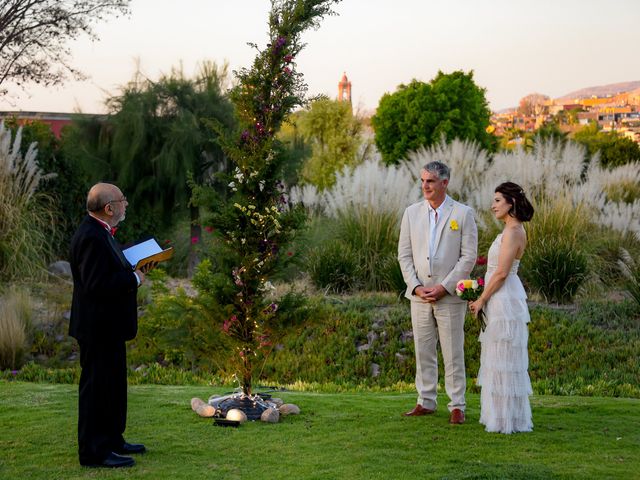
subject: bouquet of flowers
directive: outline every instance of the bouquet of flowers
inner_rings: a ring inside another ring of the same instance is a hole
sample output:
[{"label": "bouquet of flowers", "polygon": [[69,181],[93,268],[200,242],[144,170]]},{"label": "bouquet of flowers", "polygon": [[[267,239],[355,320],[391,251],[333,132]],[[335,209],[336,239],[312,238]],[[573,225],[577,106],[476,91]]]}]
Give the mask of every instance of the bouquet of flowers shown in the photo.
[{"label": "bouquet of flowers", "polygon": [[[459,281],[456,287],[456,293],[461,299],[469,301],[474,301],[478,299],[484,290],[484,281],[481,277],[476,280],[467,279]],[[477,317],[481,331],[484,331],[486,327],[486,321],[484,312],[481,309],[478,313]]]}]

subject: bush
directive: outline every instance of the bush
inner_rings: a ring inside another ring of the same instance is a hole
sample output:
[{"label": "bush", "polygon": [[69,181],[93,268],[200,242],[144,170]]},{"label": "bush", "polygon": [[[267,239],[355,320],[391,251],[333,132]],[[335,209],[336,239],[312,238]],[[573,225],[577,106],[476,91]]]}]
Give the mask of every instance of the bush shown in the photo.
[{"label": "bush", "polygon": [[626,249],[621,249],[621,258],[619,261],[619,266],[623,274],[625,280],[624,283],[625,287],[637,304],[640,305],[640,262],[636,261],[629,253]]},{"label": "bush", "polygon": [[361,285],[361,280],[362,270],[359,264],[357,252],[356,254],[349,244],[341,240],[330,240],[324,244],[311,250],[309,254],[307,265],[307,271],[315,285],[328,291],[339,293],[350,292]]},{"label": "bush", "polygon": [[572,300],[586,279],[588,268],[587,256],[573,245],[562,238],[548,238],[539,240],[528,248],[523,263],[523,276],[527,286],[541,294],[547,302],[567,303]]},{"label": "bush", "polygon": [[536,203],[536,212],[532,221],[527,224],[528,246],[523,258],[521,271],[524,282],[531,289],[541,294],[547,301],[563,303],[571,301],[587,278],[588,268],[588,254],[585,248],[586,241],[594,227],[590,220],[589,211],[581,205],[574,206],[568,198],[551,199],[544,197]]},{"label": "bush", "polygon": [[36,162],[37,151],[33,143],[23,157],[20,151],[21,129],[17,132],[14,140],[11,131],[5,128],[4,123],[0,124],[0,279],[9,280],[20,278],[42,277],[45,271],[44,266],[51,256],[48,235],[51,231],[54,209],[43,208],[48,202],[48,196],[36,192],[41,180],[45,179]]},{"label": "bush", "polygon": [[379,211],[365,207],[358,207],[339,213],[336,226],[336,234],[338,238],[347,244],[356,255],[363,275],[362,284],[365,289],[375,291],[383,290],[387,285],[386,279],[389,263],[384,261],[391,256],[396,256],[399,231],[399,221],[397,213]]},{"label": "bush", "polygon": [[0,370],[7,369],[16,369],[20,367],[26,349],[27,333],[29,328],[31,313],[30,297],[26,291],[12,287],[0,297]]}]

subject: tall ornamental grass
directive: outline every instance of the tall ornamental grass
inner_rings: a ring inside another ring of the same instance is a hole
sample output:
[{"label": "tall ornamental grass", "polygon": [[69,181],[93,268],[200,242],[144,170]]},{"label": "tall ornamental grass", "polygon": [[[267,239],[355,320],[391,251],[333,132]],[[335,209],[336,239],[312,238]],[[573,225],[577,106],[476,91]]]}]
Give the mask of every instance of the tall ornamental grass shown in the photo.
[{"label": "tall ornamental grass", "polygon": [[[323,192],[308,186],[292,190],[292,200],[322,213],[342,225],[348,217],[348,230],[360,230],[361,236],[381,234],[367,224],[374,216],[388,211],[399,219],[405,207],[421,199],[419,176],[422,166],[434,160],[444,161],[452,168],[449,195],[475,208],[479,228],[479,256],[485,256],[491,243],[502,227],[489,210],[496,186],[505,181],[514,181],[524,188],[537,211],[533,221],[526,226],[529,232],[529,248],[523,262],[522,273],[530,289],[553,301],[570,301],[589,278],[608,283],[619,281],[620,275],[617,265],[619,247],[627,244],[635,249],[640,243],[640,164],[634,163],[611,169],[602,168],[597,153],[588,162],[585,147],[573,142],[537,141],[531,150],[519,149],[499,153],[491,157],[474,142],[454,140],[448,144],[444,142],[409,154],[406,162],[386,168],[375,154],[362,164],[352,169],[346,169],[338,175],[334,187]],[[353,249],[368,249],[379,241],[372,236],[366,241],[360,240],[352,244]],[[564,285],[562,292],[548,282],[552,278],[557,279],[554,285]],[[362,209],[369,212],[365,217],[359,213]],[[374,270],[367,270],[367,276],[375,275]],[[376,266],[385,262],[373,261]],[[393,248],[386,251],[391,255]],[[368,256],[366,250],[361,255]]]},{"label": "tall ornamental grass", "polygon": [[31,301],[28,293],[24,289],[20,289],[16,287],[11,287],[4,294],[0,295],[0,370],[10,369],[15,370],[21,366],[24,353],[27,345],[28,333],[31,320]]},{"label": "tall ornamental grass", "polygon": [[13,139],[11,131],[1,121],[0,129],[0,280],[10,280],[20,278],[34,278],[44,275],[44,265],[50,257],[51,248],[48,243],[47,232],[51,231],[53,213],[42,207],[49,203],[47,195],[36,192],[40,182],[46,178],[36,163],[37,151],[35,143],[30,145],[23,157],[20,150],[21,140],[21,128],[17,131]]},{"label": "tall ornamental grass", "polygon": [[627,250],[621,248],[621,258],[619,261],[619,265],[625,280],[625,286],[628,292],[638,305],[640,305],[640,262],[636,261]]}]

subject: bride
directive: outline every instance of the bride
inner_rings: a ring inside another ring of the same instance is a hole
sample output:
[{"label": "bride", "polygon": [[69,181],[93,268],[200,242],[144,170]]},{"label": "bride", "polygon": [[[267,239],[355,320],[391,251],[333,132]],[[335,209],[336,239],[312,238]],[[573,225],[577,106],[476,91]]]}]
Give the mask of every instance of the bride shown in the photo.
[{"label": "bride", "polygon": [[480,333],[481,357],[477,383],[481,386],[481,410],[480,421],[488,432],[510,433],[531,431],[533,427],[529,396],[532,392],[528,369],[528,331],[527,324],[530,320],[524,288],[517,274],[519,263],[526,247],[527,239],[523,223],[533,218],[534,210],[520,186],[510,181],[499,185],[496,189],[491,209],[497,219],[505,223],[503,232],[498,235],[489,249],[487,270],[484,291],[476,301],[470,303],[470,309],[476,317],[481,309],[485,312],[487,320],[486,330]]}]

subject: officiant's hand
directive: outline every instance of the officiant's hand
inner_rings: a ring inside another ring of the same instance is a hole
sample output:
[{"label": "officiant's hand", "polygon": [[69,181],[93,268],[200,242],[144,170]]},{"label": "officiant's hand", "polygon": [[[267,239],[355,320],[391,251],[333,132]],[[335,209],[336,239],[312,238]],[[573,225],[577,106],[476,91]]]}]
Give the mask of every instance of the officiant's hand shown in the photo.
[{"label": "officiant's hand", "polygon": [[144,283],[145,281],[145,275],[142,270],[143,269],[138,269],[136,270],[135,271],[135,275],[136,273],[138,280],[139,278],[139,283],[138,287]]},{"label": "officiant's hand", "polygon": [[158,265],[158,262],[150,262],[141,267],[142,272],[145,274],[149,273],[152,270]]}]

